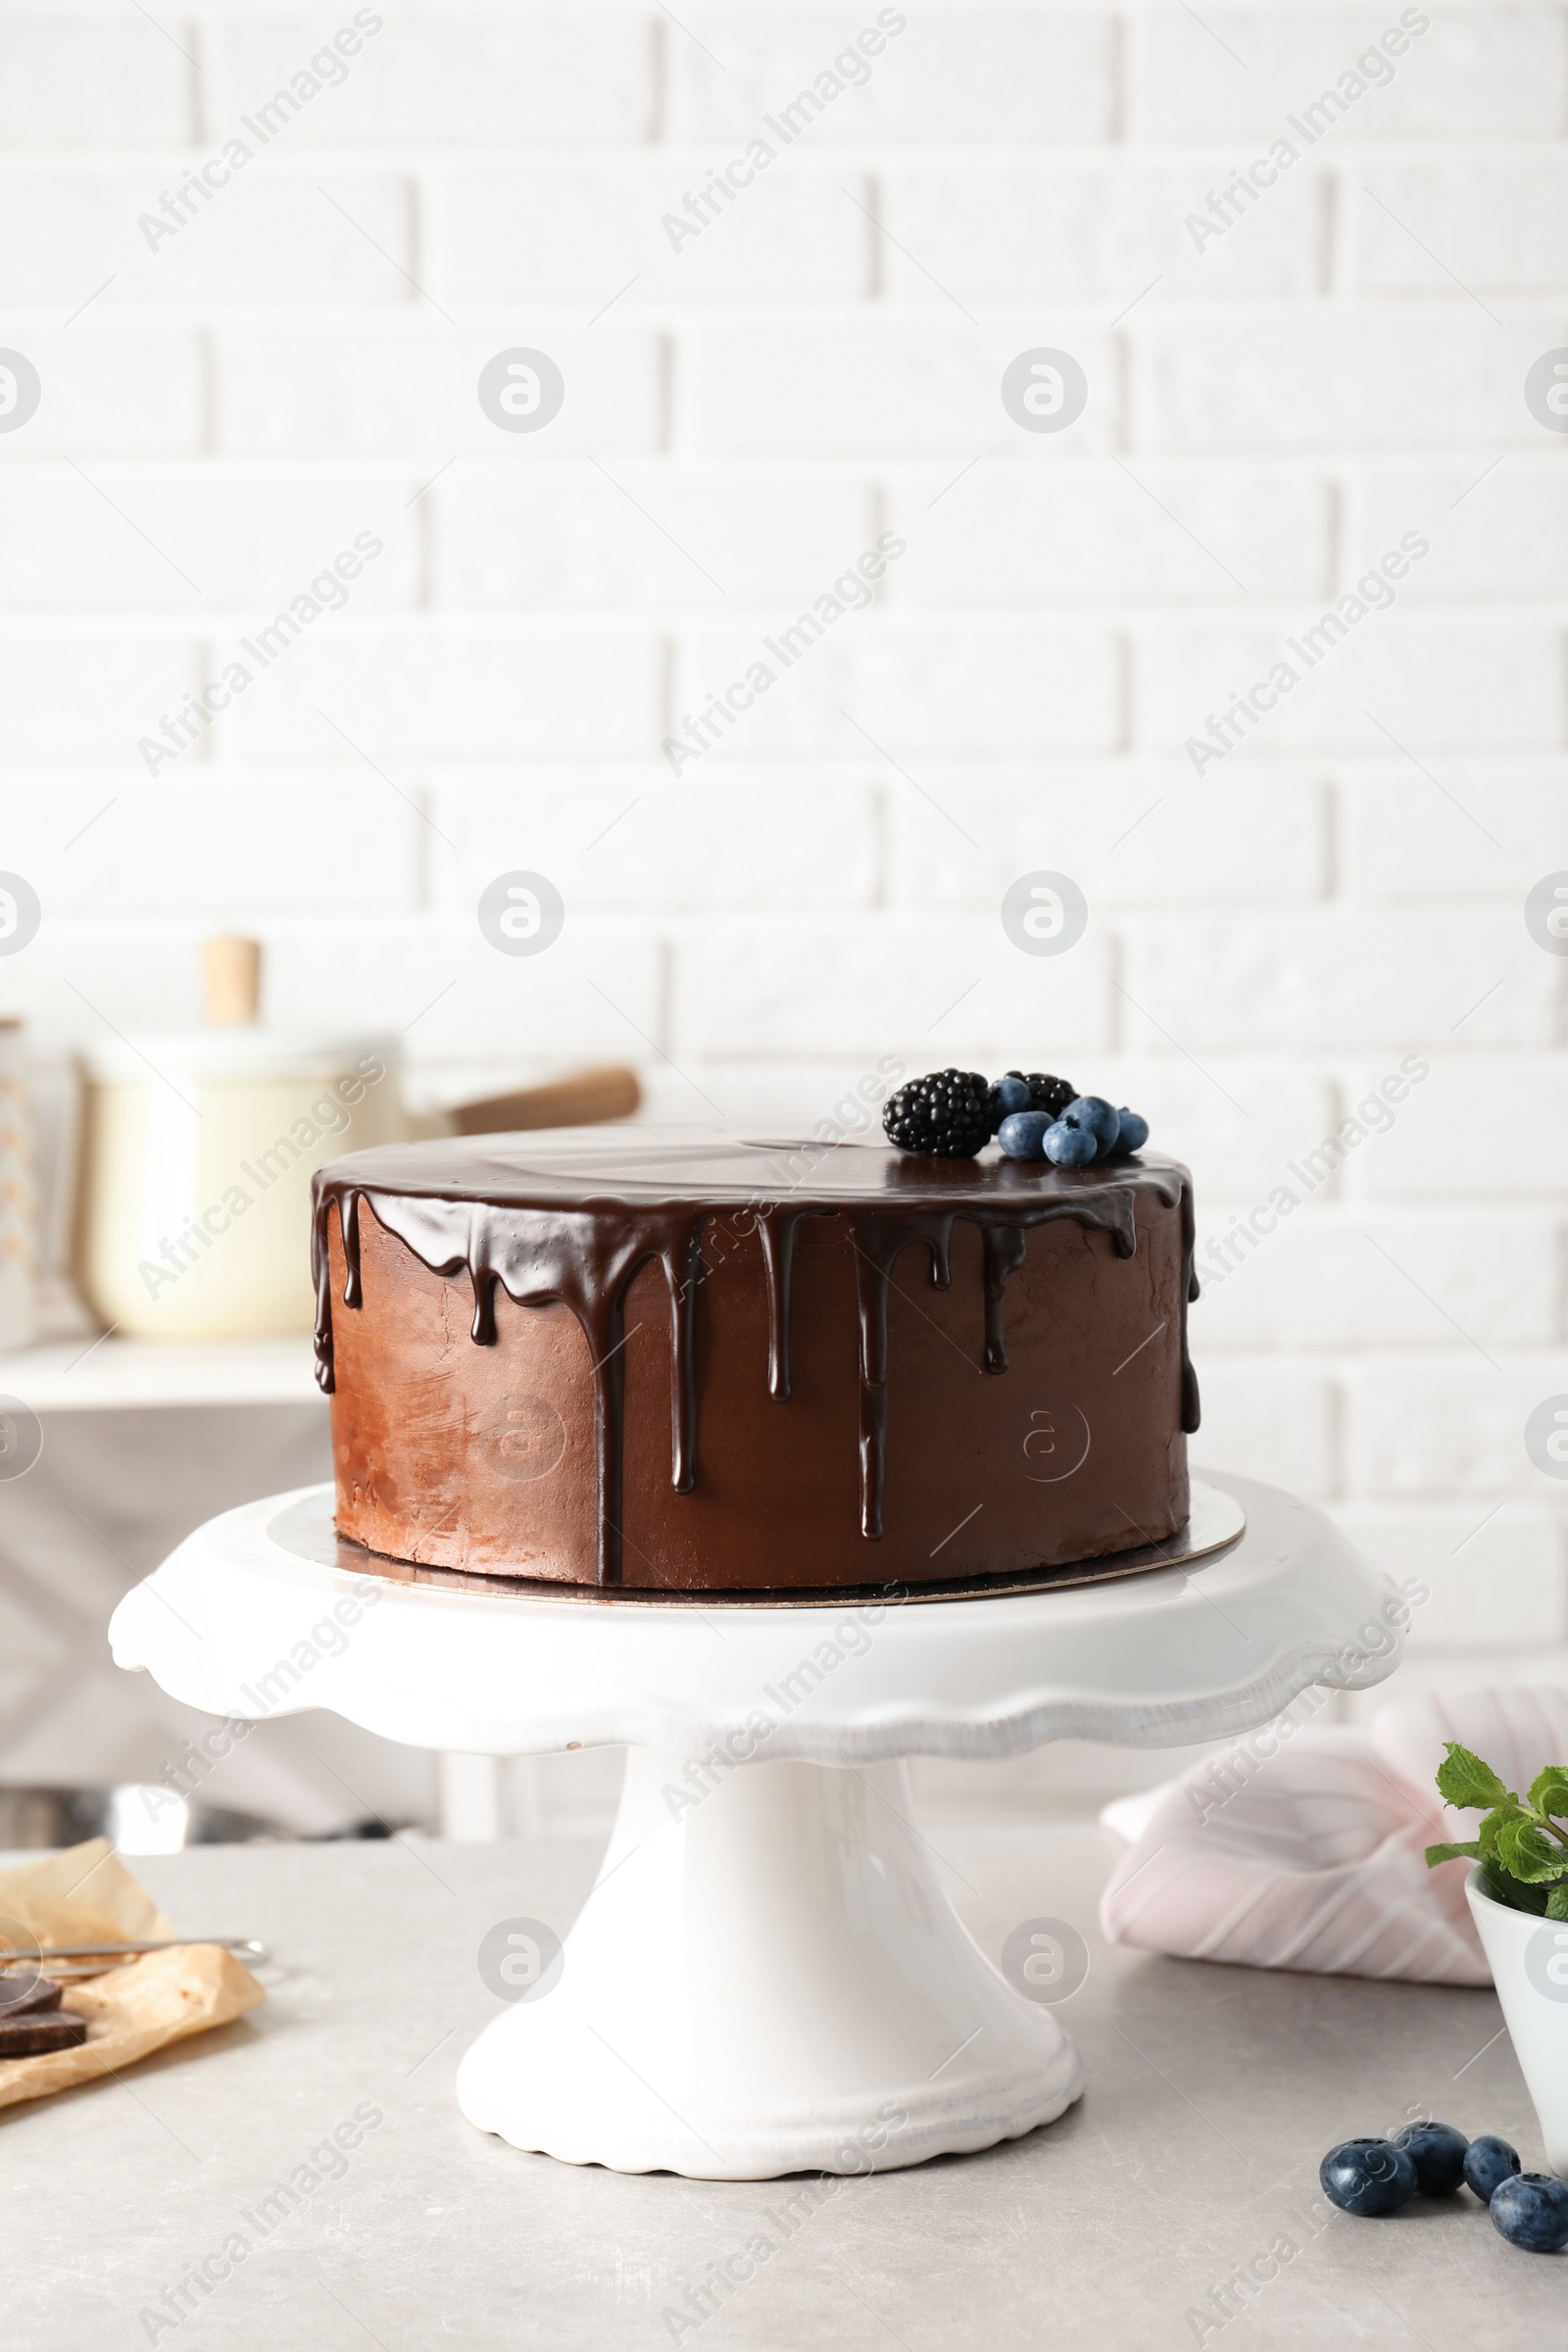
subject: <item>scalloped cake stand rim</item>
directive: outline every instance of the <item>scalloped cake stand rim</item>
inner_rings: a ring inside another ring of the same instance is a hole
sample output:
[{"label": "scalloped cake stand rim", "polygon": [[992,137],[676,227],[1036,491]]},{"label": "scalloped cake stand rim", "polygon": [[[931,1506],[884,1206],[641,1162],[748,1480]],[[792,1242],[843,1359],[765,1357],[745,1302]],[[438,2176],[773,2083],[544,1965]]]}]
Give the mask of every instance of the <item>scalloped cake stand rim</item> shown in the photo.
[{"label": "scalloped cake stand rim", "polygon": [[1003,1756],[1068,1735],[1153,1747],[1241,1731],[1269,1718],[1311,1682],[1360,1688],[1391,1672],[1399,1648],[1389,1588],[1319,1512],[1273,1488],[1209,1473],[1246,1513],[1246,1534],[1203,1561],[1105,1583],[907,1606],[586,1608],[565,1598],[408,1585],[324,1564],[278,1541],[277,1525],[312,1490],[240,1507],[201,1527],[116,1609],[110,1636],[120,1665],[150,1670],[169,1692],[214,1714],[252,1717],[323,1706],[391,1739],[451,1751],[503,1754],[623,1741],[630,1747],[623,1799],[609,1852],[544,1998],[529,1989],[529,1921],[510,1920],[518,1989],[461,2061],[458,2104],[476,2127],[566,2161],[718,2180],[876,2171],[978,2149],[1050,2122],[1081,2093],[1082,2063],[1054,2008],[995,1968],[953,1911],[913,1821],[904,1755]]}]

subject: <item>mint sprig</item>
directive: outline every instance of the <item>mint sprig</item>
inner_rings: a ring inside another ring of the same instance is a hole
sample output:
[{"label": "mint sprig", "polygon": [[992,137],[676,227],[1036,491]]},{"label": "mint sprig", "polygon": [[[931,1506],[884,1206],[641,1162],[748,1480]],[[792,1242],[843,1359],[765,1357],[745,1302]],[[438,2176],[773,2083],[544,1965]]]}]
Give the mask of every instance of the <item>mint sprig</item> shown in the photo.
[{"label": "mint sprig", "polygon": [[1429,1868],[1462,1856],[1478,1861],[1483,1891],[1508,1907],[1554,1920],[1568,1921],[1568,1767],[1550,1765],[1536,1777],[1524,1801],[1507,1788],[1490,1766],[1460,1743],[1450,1741],[1435,1779],[1446,1803],[1458,1810],[1485,1810],[1476,1840],[1429,1845],[1425,1857]]},{"label": "mint sprig", "polygon": [[1437,1786],[1448,1804],[1457,1809],[1492,1807],[1512,1801],[1497,1775],[1477,1756],[1457,1742],[1446,1742],[1446,1759],[1437,1772]]}]

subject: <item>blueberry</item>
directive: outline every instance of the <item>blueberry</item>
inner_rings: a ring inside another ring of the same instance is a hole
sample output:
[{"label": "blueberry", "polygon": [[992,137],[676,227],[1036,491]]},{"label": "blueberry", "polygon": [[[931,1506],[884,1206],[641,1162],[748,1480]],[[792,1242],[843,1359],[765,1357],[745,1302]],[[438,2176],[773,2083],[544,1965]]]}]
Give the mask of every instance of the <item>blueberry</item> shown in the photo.
[{"label": "blueberry", "polygon": [[990,1091],[993,1104],[1002,1117],[1030,1109],[1031,1091],[1027,1080],[1019,1074],[1009,1073],[994,1083]]},{"label": "blueberry", "polygon": [[1045,1157],[1044,1139],[1053,1122],[1045,1112],[1021,1110],[1012,1112],[1004,1118],[998,1132],[998,1140],[1004,1154],[1012,1159],[1038,1161]]},{"label": "blueberry", "polygon": [[1517,2152],[1509,2143],[1495,2135],[1483,2135],[1471,2141],[1463,2160],[1463,2171],[1466,2183],[1483,2202],[1489,2202],[1501,2182],[1521,2173],[1521,2161]]},{"label": "blueberry", "polygon": [[1382,2138],[1356,2138],[1333,2148],[1322,2161],[1319,2175],[1321,2187],[1333,2203],[1349,2214],[1364,2218],[1389,2216],[1405,2206],[1417,2191],[1417,2172],[1412,2156],[1404,2150]]},{"label": "blueberry", "polygon": [[1490,2213],[1494,2226],[1511,2245],[1550,2254],[1568,2244],[1568,2185],[1552,2175],[1523,2173],[1501,2180],[1490,2200]]},{"label": "blueberry", "polygon": [[1462,2185],[1465,2175],[1465,2157],[1470,2144],[1465,2135],[1453,2128],[1438,2122],[1417,2122],[1404,2127],[1394,2135],[1393,2144],[1409,2152],[1416,2167],[1418,2190],[1429,2197],[1452,2194]]},{"label": "blueberry", "polygon": [[1118,1155],[1137,1152],[1147,1143],[1150,1131],[1149,1121],[1124,1106],[1117,1111],[1119,1130],[1115,1147]]},{"label": "blueberry", "polygon": [[1061,1124],[1090,1134],[1095,1146],[1095,1155],[1103,1157],[1115,1149],[1119,1132],[1119,1115],[1115,1107],[1102,1098],[1078,1097],[1061,1113]]},{"label": "blueberry", "polygon": [[1085,1165],[1094,1160],[1097,1154],[1094,1137],[1084,1128],[1068,1125],[1065,1119],[1047,1126],[1044,1137],[1044,1156],[1055,1164],[1072,1167]]}]

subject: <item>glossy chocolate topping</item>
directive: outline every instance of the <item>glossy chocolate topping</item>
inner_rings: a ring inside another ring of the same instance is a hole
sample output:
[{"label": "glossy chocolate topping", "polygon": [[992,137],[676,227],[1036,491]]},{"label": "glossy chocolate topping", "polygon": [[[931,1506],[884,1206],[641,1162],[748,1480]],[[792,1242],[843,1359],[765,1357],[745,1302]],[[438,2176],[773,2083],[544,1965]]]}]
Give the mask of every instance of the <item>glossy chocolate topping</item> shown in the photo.
[{"label": "glossy chocolate topping", "polygon": [[1119,1256],[1136,1252],[1136,1200],[1146,1192],[1182,1210],[1182,1430],[1199,1427],[1198,1392],[1186,1345],[1186,1300],[1196,1297],[1192,1181],[1180,1163],[1145,1154],[1075,1171],[999,1156],[943,1161],[878,1145],[759,1141],[681,1130],[646,1128],[479,1137],[375,1147],[323,1166],[316,1176],[313,1266],[317,1287],[316,1376],[324,1392],[334,1388],[328,1228],[337,1210],[346,1271],[342,1305],[361,1306],[359,1222],[362,1203],[434,1274],[469,1280],[474,1344],[494,1345],[496,1286],[525,1307],[565,1303],[585,1333],[593,1367],[598,1489],[597,1581],[618,1584],[625,1296],[635,1274],[652,1258],[662,1266],[673,1313],[671,1482],[679,1494],[693,1490],[697,1457],[695,1337],[706,1225],[759,1233],[769,1305],[767,1362],[757,1371],[780,1402],[791,1396],[791,1277],[802,1219],[842,1218],[855,1252],[858,1333],[860,1534],[881,1538],[886,1456],[888,1296],[896,1260],[907,1247],[926,1251],[933,1288],[950,1288],[952,1229],[959,1219],[977,1226],[982,1240],[983,1294],[976,1319],[976,1344],[985,1372],[1005,1374],[1004,1296],[1031,1228],[1066,1218],[1109,1234]]}]

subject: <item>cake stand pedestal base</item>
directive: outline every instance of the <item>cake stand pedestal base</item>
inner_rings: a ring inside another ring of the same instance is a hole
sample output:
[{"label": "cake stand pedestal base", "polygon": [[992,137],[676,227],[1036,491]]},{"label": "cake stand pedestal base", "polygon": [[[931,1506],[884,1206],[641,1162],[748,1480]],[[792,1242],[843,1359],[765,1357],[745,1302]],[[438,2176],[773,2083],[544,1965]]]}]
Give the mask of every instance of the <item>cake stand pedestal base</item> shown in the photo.
[{"label": "cake stand pedestal base", "polygon": [[646,1605],[378,1569],[333,1536],[330,1487],[243,1505],[201,1527],[117,1608],[110,1638],[119,1664],[151,1671],[169,1693],[216,1715],[248,1718],[323,1706],[375,1733],[458,1757],[507,1756],[621,1742],[631,1750],[621,1814],[595,1890],[563,1948],[538,1922],[502,1922],[480,1968],[508,2004],[462,2062],[458,2095],[469,2120],[520,2146],[576,2162],[721,2179],[888,2169],[1015,2136],[1062,2112],[1082,2087],[1078,2058],[1049,1999],[1028,1997],[983,1956],[947,1903],[912,1817],[902,1757],[997,1758],[1064,1737],[1155,1747],[1234,1735],[1272,1718],[1308,1685],[1364,1689],[1394,1670],[1403,1604],[1319,1512],[1276,1490],[1212,1472],[1195,1482],[1194,1524],[1224,1506],[1235,1534],[1217,1549],[1114,1582],[961,1598],[759,1605],[687,1597]]},{"label": "cake stand pedestal base", "polygon": [[[522,2148],[631,2172],[662,2169],[712,2179],[762,2179],[799,2171],[859,2173],[985,2147],[1053,2119],[1081,2093],[1079,2056],[1051,2009],[1016,1993],[978,1949],[940,1887],[913,1820],[906,1766],[767,1762],[720,1772],[646,1748],[631,1748],[618,1819],[595,1889],[566,1939],[556,1984],[546,1972],[481,2034],[459,2069],[458,2099],[467,2120]],[[515,1976],[526,1979],[539,1965],[519,1928]]]}]

